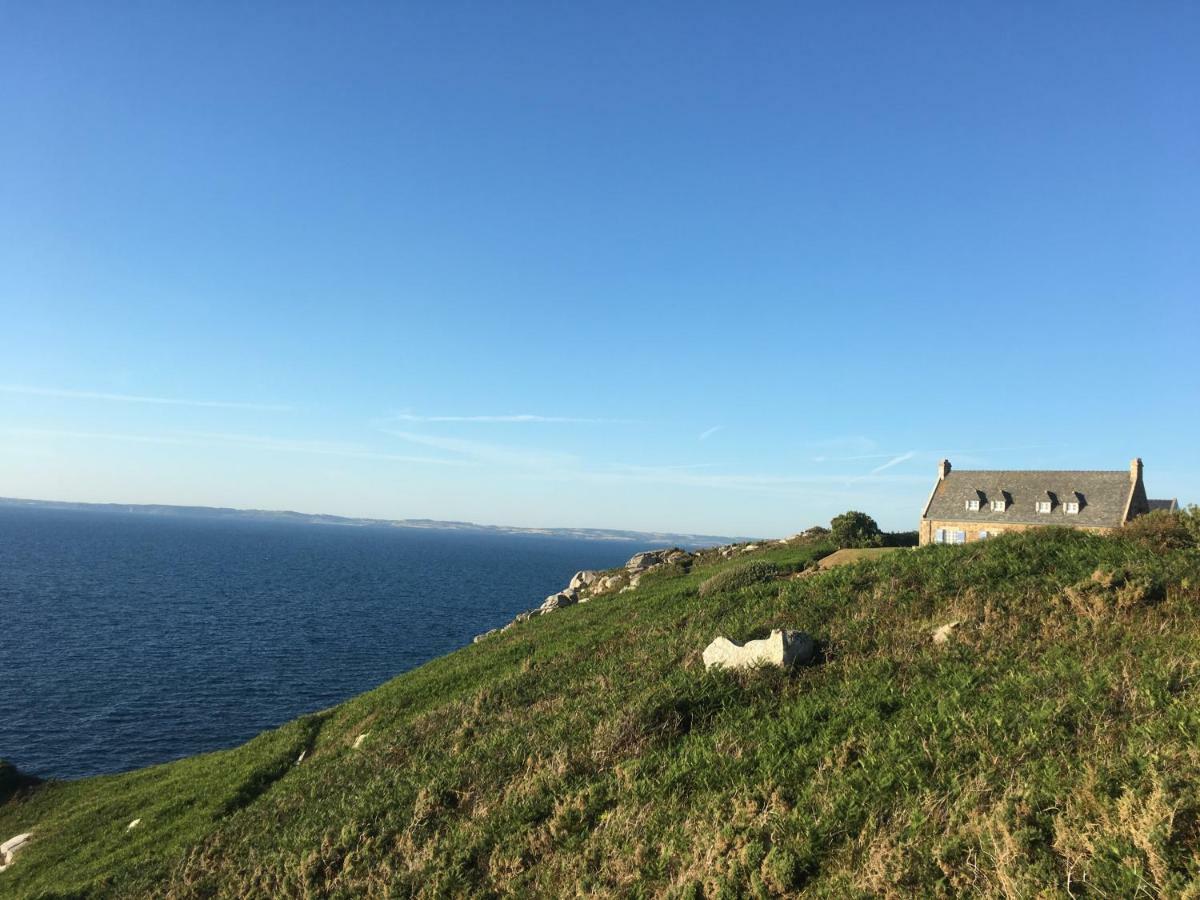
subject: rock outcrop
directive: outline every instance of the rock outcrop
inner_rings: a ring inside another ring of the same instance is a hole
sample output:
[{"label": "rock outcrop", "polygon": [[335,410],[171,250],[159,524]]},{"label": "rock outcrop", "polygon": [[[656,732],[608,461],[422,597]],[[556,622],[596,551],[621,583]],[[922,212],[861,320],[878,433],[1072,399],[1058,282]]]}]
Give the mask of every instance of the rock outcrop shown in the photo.
[{"label": "rock outcrop", "polygon": [[580,599],[578,590],[574,588],[568,588],[568,589],[549,596],[542,604],[539,608],[540,615],[546,613],[578,603]]},{"label": "rock outcrop", "polygon": [[789,667],[796,663],[807,663],[815,656],[815,643],[809,635],[798,631],[776,629],[766,638],[739,644],[724,637],[718,637],[703,651],[703,659],[707,669],[717,668],[740,669],[767,666]]},{"label": "rock outcrop", "polygon": [[667,549],[643,551],[633,556],[621,570],[607,574],[592,570],[582,570],[574,574],[566,588],[547,597],[540,606],[520,613],[510,622],[501,628],[493,629],[473,637],[473,643],[478,643],[495,634],[504,631],[538,616],[547,614],[572,605],[587,603],[590,599],[615,592],[625,593],[636,589],[641,576],[657,567],[669,564],[678,564],[689,568],[694,558],[694,554],[677,547]]},{"label": "rock outcrop", "polygon": [[585,570],[576,573],[569,582],[568,589],[580,590],[590,586],[599,580],[601,576],[597,571]]}]

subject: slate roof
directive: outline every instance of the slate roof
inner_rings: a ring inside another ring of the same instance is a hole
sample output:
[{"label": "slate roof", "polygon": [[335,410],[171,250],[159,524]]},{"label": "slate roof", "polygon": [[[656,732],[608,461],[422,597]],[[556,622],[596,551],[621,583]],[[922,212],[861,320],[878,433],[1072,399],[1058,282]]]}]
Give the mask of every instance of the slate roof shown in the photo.
[{"label": "slate roof", "polygon": [[[1133,486],[1129,470],[1111,471],[987,471],[953,470],[937,483],[923,518],[978,523],[982,528],[988,524],[1024,524],[1108,527],[1121,526]],[[1050,513],[1036,513],[1035,502],[1048,499],[1047,491],[1056,498]],[[1012,500],[1003,512],[990,509],[990,500],[1002,498],[1002,492]],[[1080,508],[1077,514],[1065,514],[1063,502],[1076,501],[1075,492],[1080,495]],[[977,491],[982,492],[984,499],[977,511],[967,510],[965,501],[978,498]]]},{"label": "slate roof", "polygon": [[1147,501],[1150,511],[1163,510],[1173,512],[1179,509],[1177,499],[1150,499]]}]

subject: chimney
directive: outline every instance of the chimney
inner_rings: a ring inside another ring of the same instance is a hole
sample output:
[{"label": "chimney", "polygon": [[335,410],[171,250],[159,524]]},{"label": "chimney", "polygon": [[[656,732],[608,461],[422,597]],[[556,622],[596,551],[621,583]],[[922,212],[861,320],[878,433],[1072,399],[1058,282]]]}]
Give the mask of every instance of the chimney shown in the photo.
[{"label": "chimney", "polygon": [[[938,473],[939,481],[945,479],[951,470],[951,462],[947,459],[942,459],[938,466]],[[1140,459],[1137,464],[1140,466]]]},{"label": "chimney", "polygon": [[1134,458],[1130,464],[1130,481],[1134,484],[1138,483],[1142,480],[1143,468],[1143,461],[1139,458]]}]

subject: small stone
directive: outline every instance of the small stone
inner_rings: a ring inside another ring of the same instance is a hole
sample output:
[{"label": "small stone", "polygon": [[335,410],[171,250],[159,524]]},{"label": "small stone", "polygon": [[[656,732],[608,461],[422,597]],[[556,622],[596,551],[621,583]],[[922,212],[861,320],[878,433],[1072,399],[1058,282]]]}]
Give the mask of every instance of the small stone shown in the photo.
[{"label": "small stone", "polygon": [[137,818],[130,822],[127,826],[127,831],[132,830],[140,825],[142,820],[141,818]]},{"label": "small stone", "polygon": [[371,732],[367,732],[360,735],[356,739],[353,745],[352,749],[358,749],[369,735]]},{"label": "small stone", "polygon": [[936,629],[932,635],[934,644],[939,645],[944,644],[950,639],[952,631],[961,623],[958,621],[954,621],[943,625]]},{"label": "small stone", "polygon": [[473,638],[473,643],[478,643],[490,636],[494,635],[501,630],[497,628],[493,628],[481,634],[477,635]]},{"label": "small stone", "polygon": [[775,629],[765,639],[753,640],[740,644],[723,637],[716,638],[703,652],[703,659],[707,670],[715,667],[733,669],[753,668],[760,666],[775,666],[787,668],[798,662],[806,663],[815,656],[815,643],[809,635],[798,631]]},{"label": "small stone", "polygon": [[306,749],[299,754],[295,764],[297,765],[301,764],[304,760],[306,756]]}]

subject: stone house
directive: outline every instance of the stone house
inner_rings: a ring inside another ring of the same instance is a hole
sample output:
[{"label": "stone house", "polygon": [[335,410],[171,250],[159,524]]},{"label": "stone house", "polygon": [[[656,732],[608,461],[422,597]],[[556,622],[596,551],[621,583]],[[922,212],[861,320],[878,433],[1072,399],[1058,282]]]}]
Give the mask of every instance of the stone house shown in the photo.
[{"label": "stone house", "polygon": [[939,462],[937,481],[921,516],[918,543],[966,543],[1008,532],[1048,525],[1066,526],[1099,533],[1109,532],[1154,509],[1176,509],[1175,500],[1148,500],[1143,482],[1143,464],[1141,458],[1132,460],[1127,471],[953,471],[949,459]]}]

